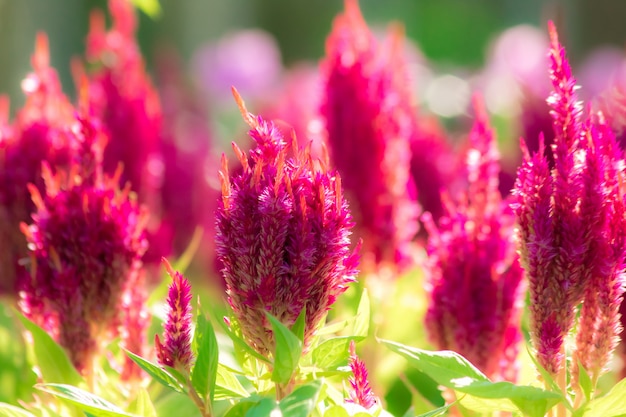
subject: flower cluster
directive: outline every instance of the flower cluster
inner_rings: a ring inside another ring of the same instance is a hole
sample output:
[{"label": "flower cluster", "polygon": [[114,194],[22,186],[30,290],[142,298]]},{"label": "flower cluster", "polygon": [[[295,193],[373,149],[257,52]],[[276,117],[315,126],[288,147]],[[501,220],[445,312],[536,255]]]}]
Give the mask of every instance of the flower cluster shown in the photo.
[{"label": "flower cluster", "polygon": [[325,87],[321,108],[321,113],[327,132],[327,139],[332,159],[343,179],[347,194],[354,207],[358,235],[363,238],[364,257],[371,258],[375,264],[390,264],[407,265],[412,255],[412,240],[418,230],[418,208],[415,188],[410,176],[411,149],[410,142],[415,126],[414,108],[407,88],[408,78],[402,54],[402,34],[395,30],[384,45],[379,45],[363,19],[356,1],[346,0],[345,5],[346,11],[335,19],[332,32],[327,40],[327,55],[321,69]]},{"label": "flower cluster", "polygon": [[367,370],[362,360],[357,356],[355,342],[351,340],[349,348],[349,352],[350,356],[349,361],[349,365],[352,372],[352,376],[349,380],[350,385],[349,396],[346,402],[359,405],[367,409],[371,409],[377,404],[377,400],[370,386]]},{"label": "flower cluster", "polygon": [[141,257],[147,247],[143,234],[145,215],[130,196],[128,187],[121,191],[118,186],[120,171],[113,178],[102,175],[102,134],[86,117],[75,124],[79,146],[68,173],[64,172],[53,173],[47,164],[42,165],[46,193],[42,193],[33,185],[29,186],[35,208],[32,225],[21,224],[29,246],[31,261],[31,277],[25,277],[21,285],[21,307],[24,313],[54,336],[67,351],[73,363],[79,370],[88,373],[93,355],[99,350],[102,336],[107,341],[109,334],[118,335],[118,325],[124,321],[121,315],[123,298],[137,282]]},{"label": "flower cluster", "polygon": [[519,264],[512,235],[514,220],[513,213],[501,199],[498,187],[499,157],[494,138],[481,102],[477,97],[475,101],[476,119],[470,135],[470,148],[467,154],[467,162],[469,187],[466,195],[455,204],[447,198],[443,215],[436,226],[430,213],[423,214],[424,223],[429,233],[427,270],[429,274],[429,306],[426,314],[425,323],[429,336],[438,349],[449,349],[460,353],[486,374],[499,379],[514,380],[516,376],[515,364],[521,335],[519,330],[523,292],[523,271]]},{"label": "flower cluster", "polygon": [[553,375],[564,373],[565,348],[563,340],[574,326],[578,304],[584,303],[580,313],[572,371],[576,383],[579,361],[595,382],[616,345],[616,338],[621,330],[618,312],[624,289],[624,269],[626,221],[624,207],[624,163],[614,135],[601,114],[584,115],[576,94],[576,83],[564,50],[558,40],[556,29],[551,23],[550,77],[554,90],[548,101],[552,109],[553,125],[555,137],[552,149],[554,168],[550,171],[543,144],[538,153],[531,156],[526,150],[524,162],[519,169],[515,192],[516,202],[514,206],[518,222],[517,237],[522,263],[528,275],[530,288],[531,335],[540,365]]},{"label": "flower cluster", "polygon": [[292,326],[304,307],[306,312],[305,347],[309,344],[317,326],[336,299],[355,278],[358,255],[350,250],[350,235],[353,222],[343,195],[340,176],[327,168],[327,161],[314,160],[307,149],[299,149],[293,144],[294,157],[288,158],[288,145],[273,123],[247,113],[239,96],[238,103],[245,119],[251,127],[249,134],[256,142],[256,147],[247,155],[233,145],[243,169],[241,173],[229,179],[226,157],[222,158],[222,197],[217,210],[217,254],[223,265],[222,273],[227,286],[228,299],[245,337],[255,349],[264,354],[274,352],[273,334],[265,313],[269,312],[287,326]]}]

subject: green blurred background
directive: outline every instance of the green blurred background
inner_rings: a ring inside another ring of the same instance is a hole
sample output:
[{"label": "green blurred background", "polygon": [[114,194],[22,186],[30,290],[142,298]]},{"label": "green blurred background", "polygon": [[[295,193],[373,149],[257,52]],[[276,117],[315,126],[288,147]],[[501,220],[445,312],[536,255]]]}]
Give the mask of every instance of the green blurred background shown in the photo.
[{"label": "green blurred background", "polygon": [[[515,0],[360,0],[366,20],[372,25],[382,25],[392,20],[403,22],[409,37],[415,40],[428,59],[436,63],[451,64],[477,68],[482,64],[489,40],[502,29],[520,23],[543,25],[547,19],[557,20],[562,39],[574,64],[596,46],[607,44],[623,46],[626,39],[626,0],[573,0],[569,1]],[[140,44],[150,66],[156,50],[163,45],[174,46],[186,64],[200,46],[230,31],[255,27],[263,29],[274,35],[281,49],[284,63],[288,65],[299,60],[318,60],[323,54],[324,40],[330,29],[333,16],[342,9],[343,0],[160,0],[162,15],[154,20],[141,13],[139,36]],[[73,87],[69,72],[70,58],[82,55],[88,24],[88,12],[94,8],[106,9],[106,0],[0,0],[0,92],[10,96],[13,110],[23,102],[18,83],[30,70],[29,58],[32,53],[36,31],[45,31],[49,34],[53,65],[59,71],[65,90],[72,95]]]}]

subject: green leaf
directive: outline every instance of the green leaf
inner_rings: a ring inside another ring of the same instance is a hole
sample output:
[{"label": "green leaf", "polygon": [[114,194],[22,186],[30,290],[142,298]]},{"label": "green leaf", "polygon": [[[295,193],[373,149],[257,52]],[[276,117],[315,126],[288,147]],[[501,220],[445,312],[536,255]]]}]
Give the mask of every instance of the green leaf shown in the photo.
[{"label": "green leaf", "polygon": [[0,417],[35,417],[34,415],[27,411],[21,408],[5,403],[0,403]]},{"label": "green leaf", "polygon": [[53,395],[77,407],[87,413],[96,417],[133,417],[132,414],[128,414],[118,407],[103,399],[95,395],[81,389],[69,385],[61,384],[37,384],[35,388]]},{"label": "green leaf", "polygon": [[355,336],[367,337],[369,332],[370,316],[371,312],[369,296],[366,288],[364,288],[360,299],[358,308],[357,309],[356,320],[354,323],[352,334]]},{"label": "green leaf", "polygon": [[279,405],[283,415],[291,417],[307,417],[314,410],[322,385],[322,380],[316,380],[299,387],[281,401]]},{"label": "green leaf", "polygon": [[306,323],[306,306],[304,306],[301,311],[293,325],[290,331],[297,336],[302,343],[304,343],[304,338]]},{"label": "green leaf", "polygon": [[487,398],[481,398],[469,395],[464,395],[457,401],[465,408],[484,415],[494,414],[494,411],[504,411],[519,414],[519,409],[509,398],[499,398],[495,399]]},{"label": "green leaf", "polygon": [[626,415],[626,378],[620,381],[605,395],[601,397],[593,399],[582,408],[578,409],[574,414],[574,417],[621,417]]},{"label": "green leaf", "polygon": [[237,403],[232,407],[228,410],[224,417],[246,417],[248,411],[259,403],[256,401],[242,401]]},{"label": "green leaf", "polygon": [[546,411],[560,401],[564,401],[561,394],[536,387],[528,386],[517,386],[509,382],[492,382],[481,372],[462,356],[452,351],[445,351],[433,352],[406,346],[390,341],[380,341],[391,350],[406,358],[410,364],[428,375],[439,384],[457,391],[481,398],[495,399],[508,398],[517,406],[520,411],[526,415],[534,417],[541,417],[545,415]]},{"label": "green leaf", "polygon": [[586,370],[583,366],[580,360],[578,360],[578,365],[579,375],[578,382],[585,396],[587,402],[590,401],[592,392],[594,388],[592,381],[589,375]]},{"label": "green leaf", "polygon": [[449,404],[438,408],[429,412],[421,414],[415,417],[437,417],[445,415],[449,409],[453,404]]},{"label": "green leaf", "polygon": [[359,341],[364,339],[364,337],[344,336],[329,339],[323,342],[313,350],[312,355],[313,362],[315,366],[321,369],[325,369],[331,367],[336,366],[346,361],[349,356],[349,345],[352,340]]},{"label": "green leaf", "polygon": [[[281,411],[277,403],[274,399],[268,398],[264,398],[252,407],[245,415],[245,417],[282,417]],[[291,417],[290,415],[286,417]]]},{"label": "green leaf", "polygon": [[41,328],[17,311],[16,315],[20,320],[26,329],[31,333],[33,340],[33,348],[36,361],[41,372],[42,378],[45,382],[56,383],[65,383],[73,385],[78,385],[85,381],[72,364],[65,350],[59,345]]},{"label": "green leaf", "polygon": [[334,405],[326,410],[324,414],[324,417],[350,417],[350,415],[346,409],[340,405]]},{"label": "green leaf", "polygon": [[548,371],[538,362],[535,356],[530,350],[530,349],[527,345],[527,352],[531,360],[542,377],[543,381],[544,381],[548,384],[552,391],[556,392],[560,392],[560,388],[556,382],[552,377]]},{"label": "green leaf", "polygon": [[329,323],[320,328],[316,333],[319,336],[323,336],[331,334],[335,334],[344,329],[348,327],[356,321],[356,317],[351,317],[347,319]]},{"label": "green leaf", "polygon": [[132,0],[133,4],[151,18],[154,19],[158,18],[161,15],[162,11],[158,0]]},{"label": "green leaf", "polygon": [[133,414],[138,415],[144,417],[158,417],[155,409],[151,399],[146,389],[140,386],[137,396],[129,406],[129,411]]},{"label": "green leaf", "polygon": [[218,368],[219,350],[215,333],[210,321],[199,311],[198,313],[195,333],[196,345],[198,349],[196,362],[192,370],[191,379],[193,387],[201,398],[212,403],[215,391],[215,384]]},{"label": "green leaf", "polygon": [[175,377],[169,372],[158,365],[151,362],[127,350],[124,350],[128,357],[155,380],[165,386],[179,393],[186,393],[185,389],[176,377]]},{"label": "green leaf", "polygon": [[302,353],[303,344],[297,336],[293,333],[277,319],[270,314],[266,313],[272,327],[275,341],[274,364],[273,363],[272,381],[282,384],[288,383],[297,367]]},{"label": "green leaf", "polygon": [[221,400],[235,398],[248,397],[249,393],[245,389],[234,374],[225,367],[219,364],[217,371],[217,375],[215,383],[216,386],[215,391],[215,400]]}]

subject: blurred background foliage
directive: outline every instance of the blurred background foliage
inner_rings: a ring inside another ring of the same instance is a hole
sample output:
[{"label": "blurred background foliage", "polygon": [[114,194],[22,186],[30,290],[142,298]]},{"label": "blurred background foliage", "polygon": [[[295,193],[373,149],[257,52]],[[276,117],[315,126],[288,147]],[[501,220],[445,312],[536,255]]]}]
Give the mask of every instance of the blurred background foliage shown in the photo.
[{"label": "blurred background foliage", "polygon": [[[626,38],[626,26],[622,23],[626,12],[626,2],[611,0],[525,0],[360,0],[366,20],[373,26],[382,27],[392,20],[403,23],[408,36],[415,41],[429,60],[439,64],[479,68],[483,63],[489,42],[499,31],[522,22],[542,27],[548,18],[557,21],[563,41],[574,63],[578,62],[592,49],[605,44],[622,47]],[[283,63],[287,66],[301,60],[318,61],[323,54],[325,37],[329,33],[332,19],[342,8],[342,0],[160,0],[162,14],[154,20],[141,13],[139,39],[149,67],[153,65],[155,54],[164,46],[173,47],[187,65],[200,46],[217,39],[227,33],[246,28],[261,28],[274,36],[281,50]],[[30,69],[29,60],[37,31],[44,31],[49,35],[53,66],[59,71],[65,90],[72,95],[74,89],[70,74],[70,58],[83,55],[89,11],[95,8],[106,9],[106,0],[0,0],[0,92],[10,95],[13,110],[23,103],[18,83]]]}]

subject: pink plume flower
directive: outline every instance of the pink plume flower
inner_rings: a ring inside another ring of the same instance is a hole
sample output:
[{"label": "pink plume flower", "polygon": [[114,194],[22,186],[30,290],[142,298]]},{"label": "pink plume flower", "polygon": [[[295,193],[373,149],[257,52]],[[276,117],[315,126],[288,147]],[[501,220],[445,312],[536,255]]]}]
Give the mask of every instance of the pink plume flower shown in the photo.
[{"label": "pink plume flower", "polygon": [[349,364],[353,375],[348,379],[351,387],[349,391],[349,397],[345,401],[348,403],[358,404],[366,409],[370,409],[377,405],[377,400],[370,386],[368,378],[368,372],[363,361],[357,356],[356,351],[355,342],[351,340],[349,350],[350,355]]},{"label": "pink plume flower", "polygon": [[564,363],[564,338],[574,326],[577,305],[583,302],[572,366],[573,386],[577,383],[579,360],[594,379],[598,377],[615,347],[616,337],[620,330],[618,311],[623,292],[624,242],[625,225],[623,191],[623,163],[614,135],[600,114],[593,116],[584,116],[575,92],[576,84],[563,48],[559,43],[554,25],[550,23],[550,78],[554,89],[547,102],[552,108],[553,125],[555,137],[552,152],[554,159],[554,169],[550,171],[542,142],[538,153],[531,156],[523,143],[524,161],[519,170],[514,195],[516,202],[513,206],[518,220],[517,237],[522,264],[528,274],[530,287],[531,336],[540,365],[553,375],[562,371]]},{"label": "pink plume flower", "polygon": [[347,204],[343,197],[340,176],[327,168],[327,161],[312,159],[308,149],[298,150],[294,140],[292,147],[293,157],[289,157],[287,144],[274,124],[247,112],[240,97],[235,95],[245,120],[251,127],[249,134],[257,143],[248,156],[233,144],[235,151],[243,167],[240,173],[229,179],[226,157],[222,157],[222,197],[217,210],[217,254],[223,266],[222,273],[226,283],[229,302],[246,338],[255,349],[264,355],[274,351],[273,335],[265,313],[269,312],[287,326],[292,326],[302,309],[306,307],[305,348],[308,346],[317,326],[336,299],[355,278],[358,255],[350,250],[350,235],[353,224]]},{"label": "pink plume flower", "polygon": [[193,355],[191,349],[191,301],[192,297],[191,290],[191,286],[181,273],[173,270],[167,260],[163,259],[163,264],[166,270],[172,279],[169,289],[167,301],[168,305],[168,313],[166,322],[164,326],[164,344],[162,344],[157,334],[155,336],[155,346],[158,360],[160,364],[172,367],[188,374],[190,371],[193,359]]},{"label": "pink plume flower", "polygon": [[336,18],[326,46],[326,57],[321,65],[325,86],[321,110],[328,136],[328,143],[332,159],[343,179],[346,193],[353,204],[358,235],[363,238],[364,256],[372,259],[375,265],[386,264],[406,266],[412,258],[412,240],[418,230],[418,208],[415,188],[410,176],[411,151],[409,142],[415,126],[414,109],[407,85],[408,81],[406,65],[402,56],[402,36],[399,30],[394,31],[384,45],[379,45],[364,21],[356,0],[346,0],[344,13]]},{"label": "pink plume flower", "polygon": [[0,239],[7,243],[0,257],[0,292],[15,296],[17,292],[16,285],[19,276],[24,274],[25,270],[20,265],[20,259],[27,256],[26,241],[19,228],[20,222],[28,221],[34,208],[27,189],[27,184],[32,183],[42,192],[41,163],[46,160],[52,169],[67,168],[70,159],[73,136],[71,129],[75,122],[73,107],[63,93],[56,71],[50,67],[49,59],[48,40],[45,34],[38,34],[34,53],[31,60],[34,71],[22,82],[22,88],[26,96],[26,104],[17,113],[16,119],[12,126],[8,123],[8,99],[0,111],[0,144]]},{"label": "pink plume flower", "polygon": [[89,119],[80,119],[75,126],[81,146],[71,166],[69,174],[59,171],[55,176],[47,164],[42,165],[46,193],[42,193],[33,185],[28,185],[36,210],[33,215],[33,223],[29,226],[23,223],[21,227],[29,246],[31,261],[31,277],[25,277],[21,285],[21,307],[25,314],[49,331],[68,352],[73,363],[80,370],[88,374],[91,359],[107,336],[117,334],[123,296],[140,268],[140,258],[146,248],[143,232],[145,214],[129,196],[130,189],[119,190],[119,173],[114,177],[102,176],[101,157],[102,136]]},{"label": "pink plume flower", "polygon": [[446,197],[443,215],[436,226],[429,212],[423,215],[424,224],[429,233],[428,245],[429,301],[425,324],[430,338],[438,349],[447,349],[456,351],[464,356],[490,377],[503,380],[516,380],[515,362],[521,338],[519,327],[524,293],[523,272],[519,264],[513,239],[514,216],[507,204],[503,203],[498,188],[499,156],[491,128],[488,124],[487,115],[478,98],[475,102],[476,119],[470,135],[470,148],[467,154],[467,163],[469,187],[466,194],[455,204]]}]

